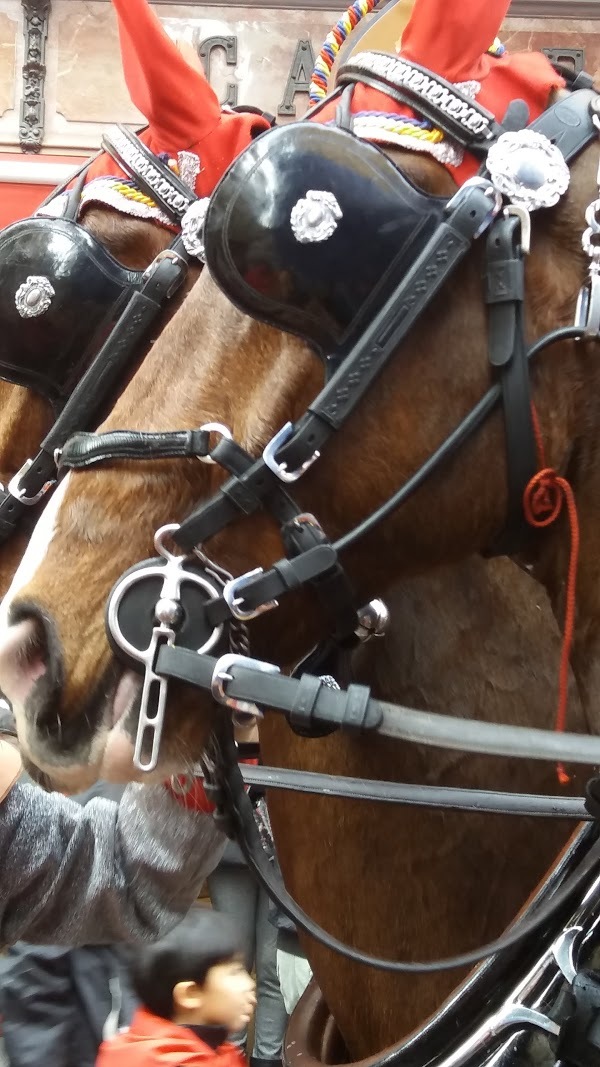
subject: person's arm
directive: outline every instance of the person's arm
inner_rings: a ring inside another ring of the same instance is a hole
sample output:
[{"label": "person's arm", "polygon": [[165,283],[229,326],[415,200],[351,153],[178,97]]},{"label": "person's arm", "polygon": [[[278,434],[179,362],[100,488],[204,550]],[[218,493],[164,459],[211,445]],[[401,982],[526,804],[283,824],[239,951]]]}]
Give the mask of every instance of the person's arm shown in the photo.
[{"label": "person's arm", "polygon": [[[0,853],[3,862],[0,877],[0,942],[11,943],[21,939],[42,943],[80,944],[109,941],[147,939],[161,936],[185,914],[197,896],[203,882],[220,858],[225,840],[209,816],[181,808],[164,787],[128,786],[119,805],[98,798],[83,807],[59,794],[47,794],[36,787],[17,783],[9,790],[0,805]],[[3,791],[0,773],[0,798]]]}]

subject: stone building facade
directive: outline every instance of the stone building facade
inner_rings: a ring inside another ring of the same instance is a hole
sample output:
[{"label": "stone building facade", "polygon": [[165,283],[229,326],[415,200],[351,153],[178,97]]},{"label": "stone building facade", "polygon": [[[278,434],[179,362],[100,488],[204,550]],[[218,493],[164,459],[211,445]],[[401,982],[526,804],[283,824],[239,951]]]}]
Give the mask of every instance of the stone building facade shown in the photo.
[{"label": "stone building facade", "polygon": [[[67,167],[98,148],[103,127],[113,122],[139,123],[143,120],[130,103],[121,71],[115,19],[109,0],[0,0],[0,224],[7,220],[23,185],[39,184],[39,191],[31,190],[28,203],[63,176]],[[329,0],[251,0],[245,5],[189,0],[184,4],[155,0],[156,9],[171,35],[184,37],[195,46],[222,101],[255,104],[276,114],[280,122],[301,116],[306,108],[308,84],[314,56],[344,6],[345,0],[338,7]],[[600,75],[600,0],[514,0],[503,30],[503,40],[511,49],[534,48],[553,49],[556,57]]]}]

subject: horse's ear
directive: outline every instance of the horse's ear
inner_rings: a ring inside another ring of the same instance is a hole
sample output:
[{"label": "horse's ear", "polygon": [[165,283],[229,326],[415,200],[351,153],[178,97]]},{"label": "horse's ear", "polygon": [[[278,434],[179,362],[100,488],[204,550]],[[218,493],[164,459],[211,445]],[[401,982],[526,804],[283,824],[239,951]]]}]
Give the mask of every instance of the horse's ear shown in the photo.
[{"label": "horse's ear", "polygon": [[510,4],[510,0],[460,0],[453,2],[446,0],[416,0],[415,4],[401,39],[401,55],[424,66],[454,83],[478,78],[482,71],[482,63],[489,63],[484,57],[497,36]]},{"label": "horse's ear", "polygon": [[205,76],[199,61],[190,63],[187,51],[175,44],[166,32],[159,19],[146,0],[112,0],[118,20],[123,65],[126,82],[132,101],[148,121],[155,143],[152,147],[157,151],[176,152],[195,146],[214,130],[220,121],[220,104]]},{"label": "horse's ear", "polygon": [[204,69],[199,56],[196,50],[190,42],[182,38],[177,38],[175,44],[177,49],[190,67],[198,72],[204,77]]}]

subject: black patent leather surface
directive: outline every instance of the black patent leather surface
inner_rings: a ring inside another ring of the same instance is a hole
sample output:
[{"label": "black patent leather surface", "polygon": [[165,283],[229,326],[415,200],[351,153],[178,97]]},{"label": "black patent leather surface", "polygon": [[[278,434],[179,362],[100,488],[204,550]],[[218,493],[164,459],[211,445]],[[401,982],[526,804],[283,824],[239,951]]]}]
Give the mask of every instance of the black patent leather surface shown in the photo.
[{"label": "black patent leather surface", "polygon": [[[398,282],[399,270],[409,267],[441,221],[447,201],[418,191],[382,152],[345,131],[308,122],[292,124],[267,132],[250,145],[229,169],[213,194],[205,223],[206,262],[213,277],[231,301],[248,314],[281,329],[304,337],[322,356],[343,357]],[[333,235],[320,243],[300,244],[294,235],[290,220],[293,207],[310,190],[333,192],[343,214]]]},{"label": "black patent leather surface", "polygon": [[[0,233],[0,377],[16,384],[30,387],[43,394],[58,408],[62,405],[110,332],[129,294],[141,285],[142,276],[119,265],[94,237],[75,223],[65,219],[33,218],[12,224]],[[22,318],[18,311],[15,300],[17,291],[29,276],[43,276],[49,280],[55,292],[51,305],[45,313],[35,318]]]}]

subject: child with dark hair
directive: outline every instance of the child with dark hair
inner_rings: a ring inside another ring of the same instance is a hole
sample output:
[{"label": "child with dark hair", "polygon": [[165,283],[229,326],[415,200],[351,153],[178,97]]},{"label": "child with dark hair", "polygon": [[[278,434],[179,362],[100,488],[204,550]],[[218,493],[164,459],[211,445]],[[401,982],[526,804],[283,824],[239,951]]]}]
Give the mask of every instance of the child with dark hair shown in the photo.
[{"label": "child with dark hair", "polygon": [[256,1001],[254,981],[244,966],[236,929],[229,917],[208,908],[196,908],[161,941],[135,949],[132,954],[131,982],[141,1004],[128,1029],[103,1043],[97,1059],[97,1067],[164,1067],[169,1064],[209,1067],[244,1067],[246,1061],[238,1048],[227,1041],[228,1035],[247,1025],[253,1013]]}]

